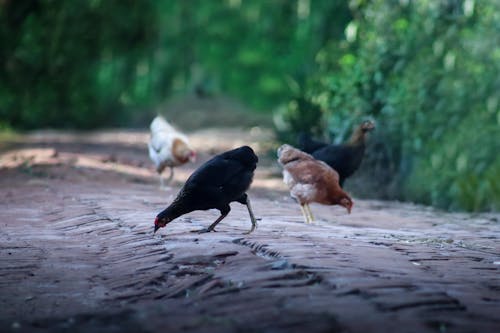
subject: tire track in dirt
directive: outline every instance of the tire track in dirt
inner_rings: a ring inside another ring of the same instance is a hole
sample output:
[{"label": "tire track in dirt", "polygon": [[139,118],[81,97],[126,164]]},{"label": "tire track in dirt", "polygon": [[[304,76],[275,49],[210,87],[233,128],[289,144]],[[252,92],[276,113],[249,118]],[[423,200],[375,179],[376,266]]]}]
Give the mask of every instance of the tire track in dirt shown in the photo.
[{"label": "tire track in dirt", "polygon": [[[179,187],[171,187],[165,192],[156,190],[156,178],[138,180],[138,176],[125,174],[109,165],[101,170],[98,163],[110,164],[100,157],[95,168],[78,166],[77,162],[61,154],[46,153],[49,165],[40,161],[33,165],[3,170],[0,180],[1,191],[0,267],[0,331],[109,331],[152,332],[161,330],[218,332],[225,331],[319,332],[334,331],[363,332],[382,326],[385,331],[426,332],[450,330],[455,332],[496,331],[500,324],[497,315],[500,299],[496,241],[500,233],[497,222],[479,216],[471,225],[471,218],[464,215],[435,213],[416,206],[365,201],[358,201],[355,213],[349,216],[337,215],[339,210],[314,205],[313,210],[320,221],[312,225],[302,223],[299,208],[282,192],[273,192],[268,197],[258,186],[250,193],[255,211],[262,219],[256,232],[250,235],[242,235],[250,226],[245,208],[234,203],[232,213],[217,227],[219,232],[202,235],[189,232],[208,225],[218,214],[213,212],[195,212],[177,220],[153,237],[152,230],[153,217],[172,199]],[[128,157],[117,156],[115,160],[136,160],[137,149],[133,149]]]}]

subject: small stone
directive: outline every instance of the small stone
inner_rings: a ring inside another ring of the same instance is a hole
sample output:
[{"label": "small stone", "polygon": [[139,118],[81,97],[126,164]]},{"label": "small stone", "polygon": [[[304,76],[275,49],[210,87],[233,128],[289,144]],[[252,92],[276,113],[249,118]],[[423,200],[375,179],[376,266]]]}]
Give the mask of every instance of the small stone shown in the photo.
[{"label": "small stone", "polygon": [[274,262],[271,267],[271,269],[276,270],[280,270],[285,269],[289,267],[289,264],[287,260],[281,260]]}]

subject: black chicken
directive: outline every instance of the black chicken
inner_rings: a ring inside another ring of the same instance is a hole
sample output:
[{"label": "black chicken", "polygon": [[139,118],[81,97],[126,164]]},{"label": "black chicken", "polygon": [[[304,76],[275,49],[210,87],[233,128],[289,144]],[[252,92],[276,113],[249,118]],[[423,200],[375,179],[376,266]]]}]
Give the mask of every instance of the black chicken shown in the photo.
[{"label": "black chicken", "polygon": [[365,138],[366,134],[375,128],[375,124],[370,121],[365,121],[356,128],[348,142],[338,145],[330,144],[312,152],[311,154],[314,158],[322,161],[326,163],[339,173],[339,183],[342,188],[345,179],[351,176],[359,167],[363,159],[365,148]]},{"label": "black chicken", "polygon": [[252,225],[250,233],[256,228],[256,220],[252,211],[249,199],[246,193],[253,179],[253,175],[258,161],[258,158],[250,147],[244,146],[228,151],[214,157],[205,163],[194,172],[188,179],[171,205],[157,215],[154,227],[154,232],[180,216],[196,210],[218,209],[222,215],[218,218],[206,229],[201,230],[200,232],[207,232],[214,231],[215,226],[230,213],[230,203],[236,201],[247,206]]}]

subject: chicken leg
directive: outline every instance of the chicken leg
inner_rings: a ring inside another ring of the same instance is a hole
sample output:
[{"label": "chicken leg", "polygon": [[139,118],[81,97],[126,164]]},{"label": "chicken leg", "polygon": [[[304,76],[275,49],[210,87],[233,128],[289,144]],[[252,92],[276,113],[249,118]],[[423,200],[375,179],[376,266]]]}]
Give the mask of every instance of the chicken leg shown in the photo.
[{"label": "chicken leg", "polygon": [[[160,189],[165,189],[165,182],[164,180],[161,172],[157,172],[159,173],[160,183]],[[172,166],[170,166],[170,174],[166,181],[167,184],[169,184],[173,177],[174,170]]]},{"label": "chicken leg", "polygon": [[174,173],[174,169],[173,166],[168,167],[170,168],[170,174],[168,178],[167,179],[167,184],[170,183],[170,182],[173,178]]},{"label": "chicken leg", "polygon": [[228,215],[228,213],[224,213],[226,214],[223,214],[212,223],[208,228],[204,229],[198,231],[198,233],[207,233],[212,231],[216,231],[214,229],[217,224]]},{"label": "chicken leg", "polygon": [[306,225],[310,223],[309,218],[309,216],[305,208],[305,204],[300,204],[301,211],[304,217]]},{"label": "chicken leg", "polygon": [[256,218],[255,217],[252,210],[251,206],[250,201],[247,195],[245,195],[246,197],[246,201],[245,203],[247,207],[252,225],[251,229],[247,232],[244,234],[249,234],[253,232],[257,226]]},{"label": "chicken leg", "polygon": [[164,183],[164,181],[161,173],[159,173],[160,185],[160,190],[165,188]]},{"label": "chicken leg", "polygon": [[247,232],[245,232],[245,234],[249,234],[253,232],[256,229],[257,225],[257,220],[254,215],[253,212],[248,195],[245,192],[241,197],[236,200],[238,202],[247,206],[247,207],[252,225],[251,229]]},{"label": "chicken leg", "polygon": [[226,207],[220,208],[219,209],[221,213],[221,216],[220,216],[207,228],[196,231],[191,231],[193,232],[197,232],[201,234],[202,233],[206,233],[214,231],[215,232],[214,228],[215,228],[217,224],[229,214],[230,210],[230,208],[228,204]]},{"label": "chicken leg", "polygon": [[309,205],[307,202],[304,206],[305,206],[306,213],[308,213],[310,222],[313,223],[315,220]]},{"label": "chicken leg", "polygon": [[[245,232],[245,234],[249,234],[251,233],[256,229],[257,225],[256,219],[253,213],[253,211],[251,207],[250,201],[247,195],[243,194],[237,201],[241,203],[246,205],[249,213],[250,218],[252,225],[251,229],[247,232]],[[221,216],[208,227],[208,228],[197,231],[193,231],[195,232],[204,233],[214,231],[215,226],[223,219],[227,216],[230,210],[229,206],[222,209],[221,210]]]}]

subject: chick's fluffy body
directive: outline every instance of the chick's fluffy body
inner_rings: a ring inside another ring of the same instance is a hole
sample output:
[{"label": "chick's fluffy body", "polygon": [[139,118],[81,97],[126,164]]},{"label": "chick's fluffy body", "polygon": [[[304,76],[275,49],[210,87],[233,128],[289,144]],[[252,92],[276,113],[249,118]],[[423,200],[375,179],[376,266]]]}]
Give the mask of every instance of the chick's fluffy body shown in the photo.
[{"label": "chick's fluffy body", "polygon": [[181,165],[189,161],[194,152],[190,147],[188,138],[173,127],[161,116],[157,116],[150,125],[151,133],[151,137],[149,143],[148,142],[149,155],[155,166],[158,173],[161,173],[167,167],[172,167]]},{"label": "chick's fluffy body", "polygon": [[315,159],[310,155],[288,145],[283,145],[278,151],[279,162],[283,167],[283,176],[285,184],[289,187],[291,195],[294,198],[302,205],[314,202],[327,205],[333,205],[338,204],[341,199],[349,196],[341,188],[339,184],[339,174],[325,163]]}]

